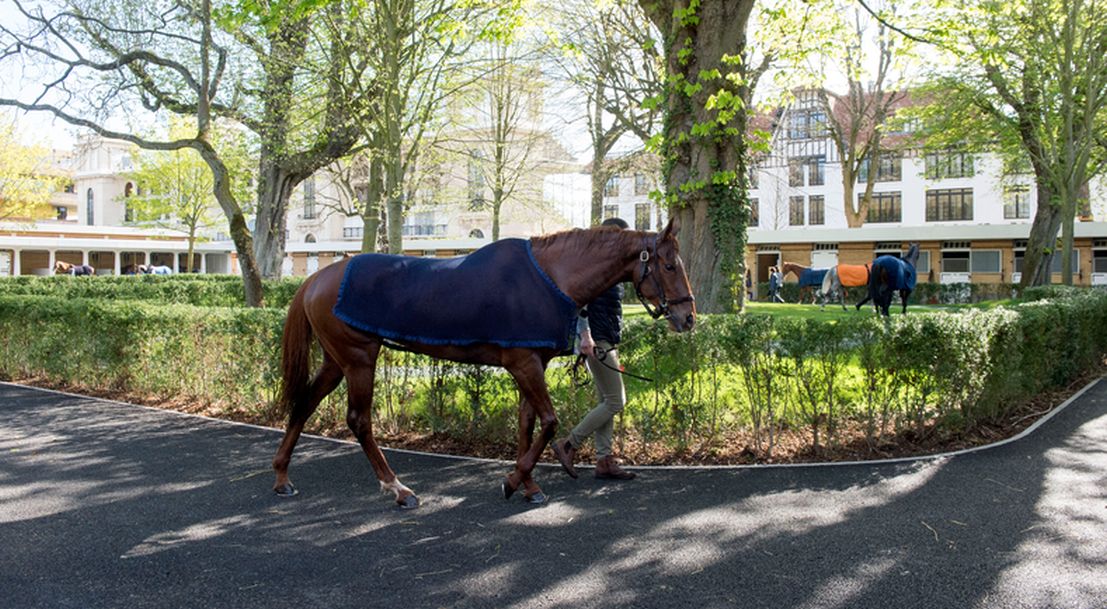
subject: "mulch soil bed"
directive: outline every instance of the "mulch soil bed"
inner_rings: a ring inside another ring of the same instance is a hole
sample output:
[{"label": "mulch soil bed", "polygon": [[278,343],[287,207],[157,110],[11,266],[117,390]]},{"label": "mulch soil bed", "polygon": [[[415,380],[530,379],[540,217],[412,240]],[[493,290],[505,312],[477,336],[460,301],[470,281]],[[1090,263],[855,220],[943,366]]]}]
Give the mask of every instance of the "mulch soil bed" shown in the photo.
[{"label": "mulch soil bed", "polygon": [[[681,449],[659,442],[647,442],[617,430],[615,452],[625,465],[716,465],[822,462],[884,459],[928,455],[990,444],[1016,435],[1050,412],[1091,381],[1107,374],[1107,364],[1083,375],[1062,389],[1041,394],[1011,410],[1002,420],[988,422],[955,434],[941,432],[933,425],[898,432],[887,436],[877,445],[871,446],[860,423],[849,423],[838,429],[832,446],[812,447],[810,429],[788,428],[777,430],[771,454],[764,442],[756,448],[752,431],[728,432],[707,440],[698,440]],[[217,405],[197,403],[182,398],[164,399],[123,391],[102,390],[33,377],[10,380],[27,385],[247,423],[283,428],[283,422],[276,421],[267,413],[238,409],[221,408]],[[441,434],[377,433],[381,446],[435,453],[514,460],[516,451],[514,435],[492,441]],[[345,439],[354,439],[345,427],[332,429],[314,429],[309,432]],[[587,464],[594,457],[587,445],[579,454],[580,461]],[[557,462],[548,449],[543,456],[547,462]]]}]

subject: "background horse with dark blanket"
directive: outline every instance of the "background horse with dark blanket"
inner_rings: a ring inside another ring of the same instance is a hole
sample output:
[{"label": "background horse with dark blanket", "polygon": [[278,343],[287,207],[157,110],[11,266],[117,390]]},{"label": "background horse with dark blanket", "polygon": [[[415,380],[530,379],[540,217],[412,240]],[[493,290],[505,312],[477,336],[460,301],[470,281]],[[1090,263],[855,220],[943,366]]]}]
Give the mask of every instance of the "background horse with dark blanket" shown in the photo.
[{"label": "background horse with dark blanket", "polygon": [[[893,292],[899,291],[902,302],[902,312],[906,314],[908,298],[915,287],[917,278],[915,266],[919,255],[919,244],[912,244],[903,259],[888,255],[877,257],[872,263],[869,286],[869,295],[866,300],[871,299],[877,312],[889,316],[889,309]],[[857,305],[859,309],[864,301]]]},{"label": "background horse with dark blanket", "polygon": [[56,260],[53,270],[55,275],[64,274],[68,274],[74,276],[91,276],[95,275],[95,268],[86,264],[78,265],[74,265],[60,260]]},{"label": "background horse with dark blanket", "polygon": [[[545,371],[551,359],[567,350],[576,310],[619,282],[630,281],[653,316],[666,317],[672,330],[689,331],[695,323],[694,301],[678,249],[674,221],[659,234],[603,227],[491,244],[464,258],[435,261],[371,254],[355,256],[321,269],[304,282],[290,305],[283,337],[283,385],[279,406],[290,414],[285,436],[273,460],[276,494],[287,497],[296,493],[287,473],[291,456],[304,425],[322,399],[346,379],[348,399],[347,422],[367,456],[384,491],[391,491],[402,509],[419,506],[415,494],[400,482],[373,438],[371,414],[376,363],[382,345],[460,362],[503,367],[515,379],[520,395],[516,468],[501,482],[503,496],[508,499],[522,485],[527,502],[542,503],[547,499],[530,474],[544,449],[554,436],[558,422],[545,381]],[[322,365],[313,377],[309,376],[312,345],[317,339],[323,350]],[[536,421],[541,423],[541,434],[532,442]]]},{"label": "background horse with dark blanket", "polygon": [[815,269],[790,262],[782,262],[782,270],[784,275],[791,273],[795,275],[798,281],[800,291],[799,296],[799,303],[802,305],[809,295],[812,304],[814,304],[821,291],[824,278],[827,273],[827,269]]}]

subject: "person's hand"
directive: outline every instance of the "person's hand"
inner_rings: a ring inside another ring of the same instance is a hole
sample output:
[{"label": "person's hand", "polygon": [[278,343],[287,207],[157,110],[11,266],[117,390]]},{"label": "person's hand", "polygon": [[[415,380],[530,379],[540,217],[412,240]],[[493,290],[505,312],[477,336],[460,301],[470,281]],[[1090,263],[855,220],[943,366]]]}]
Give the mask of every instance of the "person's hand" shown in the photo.
[{"label": "person's hand", "polygon": [[590,357],[595,357],[595,343],[591,335],[590,331],[586,330],[581,333],[580,352]]}]

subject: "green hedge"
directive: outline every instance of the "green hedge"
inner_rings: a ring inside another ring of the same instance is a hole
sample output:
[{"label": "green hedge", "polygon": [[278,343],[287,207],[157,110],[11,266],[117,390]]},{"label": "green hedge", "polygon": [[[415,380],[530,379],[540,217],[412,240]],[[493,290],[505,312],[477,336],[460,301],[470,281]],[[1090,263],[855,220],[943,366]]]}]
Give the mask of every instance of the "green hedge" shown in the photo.
[{"label": "green hedge", "polygon": [[[235,275],[180,274],[168,276],[147,275],[82,277],[62,276],[23,276],[0,278],[0,295],[28,295],[51,296],[67,299],[78,298],[96,298],[114,300],[132,300],[214,307],[239,307],[245,305],[243,279]],[[264,283],[266,307],[287,308],[299,286],[303,283],[304,277],[291,277]]]},{"label": "green hedge", "polygon": [[[1077,295],[985,310],[878,318],[859,316],[836,322],[751,315],[702,316],[694,333],[674,334],[661,322],[641,318],[628,322],[620,355],[628,371],[654,378],[654,384],[627,378],[628,405],[621,422],[631,437],[679,448],[707,446],[740,431],[759,455],[770,456],[782,429],[806,429],[813,449],[838,441],[842,428],[862,428],[871,448],[876,449],[893,433],[952,434],[1001,417],[1041,391],[1065,385],[1103,360],[1107,344],[1107,293],[1087,290]],[[130,390],[164,397],[181,395],[253,413],[261,419],[278,391],[280,333],[285,313],[275,309],[215,308],[31,296],[0,296],[0,373],[8,377],[38,376],[100,388]],[[386,350],[377,377],[375,416],[378,428],[388,431],[436,432],[513,442],[517,396],[510,378],[497,369],[435,361],[421,356]],[[575,424],[593,404],[592,388],[574,383],[565,357],[552,364],[547,378],[562,422]],[[343,429],[345,397],[340,389],[322,407],[314,428]]]}]

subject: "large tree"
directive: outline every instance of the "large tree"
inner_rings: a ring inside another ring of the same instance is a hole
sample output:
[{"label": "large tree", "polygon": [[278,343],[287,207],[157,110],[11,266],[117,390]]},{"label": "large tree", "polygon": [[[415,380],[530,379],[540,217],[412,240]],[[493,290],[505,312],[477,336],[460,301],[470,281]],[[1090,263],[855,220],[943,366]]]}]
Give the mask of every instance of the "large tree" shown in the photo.
[{"label": "large tree", "polygon": [[[352,152],[360,135],[356,122],[371,108],[372,97],[350,95],[358,71],[348,68],[364,60],[345,37],[352,28],[322,26],[349,22],[349,7],[337,1],[323,6],[298,2],[243,2],[212,5],[211,0],[106,3],[101,0],[73,0],[49,13],[43,8],[28,9],[17,1],[24,23],[1,26],[4,63],[26,62],[42,72],[43,86],[25,88],[23,95],[0,100],[0,104],[50,112],[72,124],[152,150],[177,150],[188,147],[197,150],[213,172],[215,195],[227,218],[246,287],[247,304],[258,305],[263,299],[261,279],[278,275],[283,257],[285,217],[292,188],[316,170]],[[233,194],[225,163],[210,142],[211,123],[219,118],[235,121],[253,131],[258,149],[256,205],[247,205]],[[162,141],[141,137],[140,130],[118,127],[129,122],[138,126],[166,112],[191,118],[196,132],[186,138]],[[251,233],[243,207],[253,207],[256,225]]]},{"label": "large tree", "polygon": [[1062,267],[1065,283],[1072,283],[1071,259],[1073,223],[1090,179],[1104,171],[1104,149],[1107,142],[1107,12],[1099,0],[1030,0],[1018,3],[976,2],[961,5],[933,31],[949,33],[937,40],[956,58],[951,67],[935,76],[931,89],[939,101],[929,108],[930,132],[998,151],[1012,168],[1029,165],[1036,181],[1037,206],[1023,262],[1021,287],[1048,283],[1058,232],[1063,230]]},{"label": "large tree", "polygon": [[737,274],[740,268],[749,214],[747,123],[751,69],[745,63],[748,22],[755,3],[751,0],[638,0],[641,6],[663,36],[666,65],[663,142],[661,148],[665,194],[672,215],[681,217],[680,243],[699,311],[712,312],[733,311],[739,300]]}]

